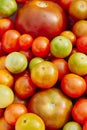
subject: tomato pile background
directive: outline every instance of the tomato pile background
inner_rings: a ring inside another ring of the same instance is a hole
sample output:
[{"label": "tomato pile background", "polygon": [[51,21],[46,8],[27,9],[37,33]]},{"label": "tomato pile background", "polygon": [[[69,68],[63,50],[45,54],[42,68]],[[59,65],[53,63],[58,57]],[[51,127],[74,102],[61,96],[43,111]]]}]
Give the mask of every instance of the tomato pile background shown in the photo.
[{"label": "tomato pile background", "polygon": [[9,0],[3,0],[3,2],[0,1],[0,130],[75,130],[87,130],[87,0]]}]

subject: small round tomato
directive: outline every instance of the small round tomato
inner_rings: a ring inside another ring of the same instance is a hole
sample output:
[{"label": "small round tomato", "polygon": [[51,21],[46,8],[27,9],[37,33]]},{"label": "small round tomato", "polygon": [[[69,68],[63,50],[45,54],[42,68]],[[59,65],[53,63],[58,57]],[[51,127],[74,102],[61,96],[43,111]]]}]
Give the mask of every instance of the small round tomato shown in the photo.
[{"label": "small round tomato", "polygon": [[33,113],[28,113],[21,115],[18,119],[15,125],[15,130],[45,130],[45,126],[44,122],[41,117],[40,117],[37,115]]},{"label": "small round tomato", "polygon": [[14,90],[16,94],[19,98],[24,99],[29,97],[33,95],[36,89],[36,88],[31,79],[29,76],[21,76],[15,81]]},{"label": "small round tomato", "polygon": [[70,5],[69,8],[68,13],[69,11],[69,15],[73,17],[73,18],[77,20],[81,20],[82,18],[82,20],[87,18],[87,0],[73,0]]},{"label": "small round tomato", "polygon": [[80,20],[76,22],[75,22],[73,26],[72,27],[72,32],[77,36],[75,37],[79,37],[82,36],[87,35],[87,20]]},{"label": "small round tomato", "polygon": [[14,24],[12,20],[8,18],[1,18],[0,21],[0,39],[6,31],[14,28]]},{"label": "small round tomato", "polygon": [[16,30],[7,30],[4,34],[2,38],[2,49],[7,53],[13,52],[14,51],[18,51],[19,47],[18,42],[18,38],[20,37],[20,33]]},{"label": "small round tomato", "polygon": [[67,38],[71,41],[72,45],[75,45],[76,40],[76,36],[75,35],[72,31],[68,30],[66,30],[60,33],[61,37],[62,36],[68,37]]},{"label": "small round tomato", "polygon": [[20,48],[24,50],[27,50],[32,46],[33,38],[31,35],[27,34],[22,34],[19,38],[19,40],[18,40]]},{"label": "small round tomato", "polygon": [[56,66],[57,65],[55,65],[51,62],[47,61],[43,61],[39,63],[34,66],[31,71],[31,78],[33,82],[37,87],[42,88],[50,88],[54,86],[58,80],[58,70]]},{"label": "small round tomato", "polygon": [[86,123],[84,122],[87,121],[87,108],[86,110],[87,106],[87,99],[86,98],[82,98],[82,99],[77,100],[72,109],[72,116],[73,120],[74,120],[79,123],[82,124]]},{"label": "small round tomato", "polygon": [[54,63],[58,69],[58,80],[60,80],[61,81],[64,76],[65,75],[69,73],[69,70],[67,61],[64,59],[54,59],[53,58],[52,63]]},{"label": "small round tomato", "polygon": [[76,46],[79,52],[81,52],[87,54],[87,34],[86,36],[82,36],[78,38],[77,38],[76,42]]},{"label": "small round tomato", "polygon": [[25,105],[17,103],[14,103],[10,105],[5,109],[4,116],[6,121],[11,125],[15,125],[16,122],[19,117],[23,114],[27,113],[28,111]]},{"label": "small round tomato", "polygon": [[43,58],[47,57],[50,51],[50,43],[49,39],[43,36],[38,36],[40,37],[35,38],[32,44],[32,51],[34,55],[39,57]]},{"label": "small round tomato", "polygon": [[66,74],[61,81],[61,87],[63,92],[68,96],[72,98],[76,98],[82,96],[86,91],[86,84],[85,79],[78,75],[71,73],[67,74]]}]

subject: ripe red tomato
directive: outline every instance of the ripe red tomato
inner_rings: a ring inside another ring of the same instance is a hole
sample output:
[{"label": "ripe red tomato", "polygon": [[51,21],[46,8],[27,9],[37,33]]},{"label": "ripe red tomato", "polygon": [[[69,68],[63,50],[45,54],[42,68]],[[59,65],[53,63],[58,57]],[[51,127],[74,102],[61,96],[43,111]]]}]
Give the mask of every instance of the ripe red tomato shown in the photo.
[{"label": "ripe red tomato", "polygon": [[70,74],[67,74],[62,78],[61,83],[61,87],[64,93],[68,96],[72,98],[76,98],[82,96],[86,91],[86,84],[85,79],[78,75],[72,73],[68,73]]},{"label": "ripe red tomato", "polygon": [[18,38],[19,38],[21,34],[16,30],[7,30],[4,34],[2,38],[2,43],[1,41],[2,45],[2,49],[7,53],[13,52],[14,51],[18,51],[19,47],[18,42]]},{"label": "ripe red tomato", "polygon": [[40,37],[35,38],[32,44],[32,51],[34,55],[38,57],[45,58],[47,57],[50,51],[50,43],[49,39],[43,36],[38,36]]},{"label": "ripe red tomato", "polygon": [[18,30],[22,33],[28,33],[34,37],[34,38],[38,36],[45,36],[51,39],[55,36],[59,34],[65,29],[66,25],[66,17],[65,13],[61,7],[57,4],[55,2],[43,0],[44,1],[38,0],[31,0],[27,2],[26,2],[22,8],[19,8],[21,9],[17,12],[16,19],[16,25],[15,25],[17,30]]},{"label": "ripe red tomato", "polygon": [[86,36],[82,36],[78,38],[77,38],[76,42],[76,46],[79,52],[81,52],[87,54],[87,34]]},{"label": "ripe red tomato", "polygon": [[83,125],[83,129],[81,130],[87,130],[87,120]]},{"label": "ripe red tomato", "polygon": [[36,89],[36,88],[31,79],[29,76],[21,76],[15,81],[14,90],[16,94],[19,98],[24,99],[28,98],[33,95]]},{"label": "ripe red tomato", "polygon": [[27,34],[22,34],[19,38],[19,40],[18,40],[20,48],[24,50],[27,50],[32,46],[33,38],[31,35]]},{"label": "ripe red tomato", "polygon": [[73,120],[74,120],[79,123],[82,124],[86,123],[84,122],[87,121],[87,108],[86,110],[87,106],[87,99],[86,98],[82,98],[82,99],[77,100],[72,109],[72,114]]},{"label": "ripe red tomato", "polygon": [[73,0],[59,0],[59,5],[67,11],[68,11],[70,5]]},{"label": "ripe red tomato", "polygon": [[5,109],[4,116],[6,121],[11,125],[15,125],[16,122],[19,117],[23,114],[27,113],[28,111],[25,105],[17,103],[14,103],[10,105]]},{"label": "ripe red tomato", "polygon": [[54,63],[58,69],[58,80],[61,81],[64,76],[65,75],[69,73],[69,70],[67,61],[64,59],[54,59],[53,58],[52,63]]}]

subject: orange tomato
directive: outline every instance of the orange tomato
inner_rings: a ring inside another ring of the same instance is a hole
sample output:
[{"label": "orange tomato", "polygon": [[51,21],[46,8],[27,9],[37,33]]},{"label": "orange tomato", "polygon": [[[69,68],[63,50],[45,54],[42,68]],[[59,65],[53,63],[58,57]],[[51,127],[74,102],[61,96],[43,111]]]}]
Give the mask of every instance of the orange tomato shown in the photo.
[{"label": "orange tomato", "polygon": [[6,56],[1,56],[0,59],[0,69],[5,69],[5,62]]},{"label": "orange tomato", "polygon": [[9,86],[11,89],[13,87],[14,79],[14,78],[8,70],[4,69],[0,69],[0,84],[3,84]]}]

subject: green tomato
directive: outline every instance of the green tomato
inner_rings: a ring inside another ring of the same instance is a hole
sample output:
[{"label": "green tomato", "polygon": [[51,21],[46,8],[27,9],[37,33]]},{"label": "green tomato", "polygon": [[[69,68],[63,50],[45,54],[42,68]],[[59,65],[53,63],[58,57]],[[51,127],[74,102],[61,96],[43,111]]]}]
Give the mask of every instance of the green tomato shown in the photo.
[{"label": "green tomato", "polygon": [[5,108],[9,105],[14,101],[14,94],[12,90],[10,90],[12,89],[7,86],[2,84],[0,84],[0,108]]},{"label": "green tomato", "polygon": [[0,16],[3,17],[7,17],[11,16],[14,12],[16,12],[18,8],[17,5],[16,1],[14,0],[0,0]]},{"label": "green tomato", "polygon": [[18,119],[15,125],[15,130],[45,130],[45,125],[42,119],[37,115],[33,113],[28,113],[21,115]]},{"label": "green tomato", "polygon": [[67,38],[63,36],[57,36],[53,38],[51,42],[51,45],[50,50],[53,55],[54,56],[58,58],[64,58],[68,56],[69,56],[70,52],[71,54],[72,49],[72,45],[71,41]]},{"label": "green tomato", "polygon": [[63,128],[63,130],[82,130],[82,128],[80,124],[76,122],[72,121],[71,121],[67,123],[66,123]]},{"label": "green tomato", "polygon": [[13,73],[20,73],[24,71],[27,67],[28,66],[28,62],[26,56],[23,54],[19,52],[11,52],[13,53],[9,53],[6,58],[5,63],[5,65],[8,70]]},{"label": "green tomato", "polygon": [[68,65],[71,72],[79,75],[83,76],[87,74],[87,55],[83,54],[85,53],[76,52],[74,53],[69,57],[68,61]]},{"label": "green tomato", "polygon": [[32,59],[31,60],[29,64],[29,69],[31,70],[36,64],[41,62],[45,60],[44,59],[39,57],[36,57]]}]

